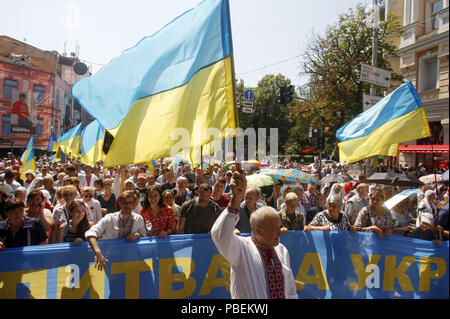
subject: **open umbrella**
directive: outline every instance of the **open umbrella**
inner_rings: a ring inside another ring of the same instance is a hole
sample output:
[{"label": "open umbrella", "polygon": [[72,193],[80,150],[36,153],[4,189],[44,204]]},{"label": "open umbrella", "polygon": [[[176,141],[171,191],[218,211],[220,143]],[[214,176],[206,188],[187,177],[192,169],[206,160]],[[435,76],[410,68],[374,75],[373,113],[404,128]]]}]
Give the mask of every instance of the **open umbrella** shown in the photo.
[{"label": "open umbrella", "polygon": [[442,180],[447,180],[448,182],[449,178],[449,170],[447,169],[441,176]]},{"label": "open umbrella", "polygon": [[331,174],[323,178],[321,181],[322,184],[333,183],[345,183],[350,181],[354,181],[354,179],[349,175],[345,173],[343,174]]},{"label": "open umbrella", "polygon": [[303,183],[307,184],[311,183],[310,179],[307,175],[307,174],[301,171],[294,169],[272,169],[270,170],[261,172],[262,174],[270,176],[284,183],[299,183],[297,184]]},{"label": "open umbrella", "polygon": [[441,178],[441,174],[431,174],[423,176],[422,176],[418,179],[424,183],[430,183],[439,181],[443,180]]},{"label": "open umbrella", "polygon": [[384,172],[382,173],[376,173],[367,178],[367,182],[372,183],[397,186],[410,187],[419,187],[425,184],[415,177],[416,176],[403,174],[388,172]]},{"label": "open umbrella", "polygon": [[391,209],[398,204],[404,200],[408,198],[413,199],[415,198],[420,190],[418,189],[409,189],[403,191],[398,194],[395,195],[386,201],[385,201],[383,205],[390,210]]},{"label": "open umbrella", "polygon": [[247,187],[252,186],[261,187],[266,186],[270,186],[274,185],[278,183],[275,179],[270,176],[263,174],[252,174],[254,175],[250,175],[246,176],[247,182]]}]

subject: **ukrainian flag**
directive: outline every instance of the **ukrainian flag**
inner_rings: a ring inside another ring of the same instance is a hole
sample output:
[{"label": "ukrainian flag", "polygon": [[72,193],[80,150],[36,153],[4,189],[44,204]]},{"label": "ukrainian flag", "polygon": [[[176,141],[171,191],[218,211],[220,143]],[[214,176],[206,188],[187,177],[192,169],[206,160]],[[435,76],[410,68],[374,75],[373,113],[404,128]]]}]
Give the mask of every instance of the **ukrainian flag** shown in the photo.
[{"label": "ukrainian flag", "polygon": [[[125,51],[91,77],[82,79],[75,84],[72,91],[79,103],[109,131],[115,136],[105,160],[105,167],[138,163],[171,156],[171,149],[179,140],[171,140],[171,133],[177,128],[183,128],[191,133],[197,130],[200,125],[204,128],[216,128],[223,132],[228,128],[234,129],[238,124],[235,104],[233,58],[228,0],[206,0],[175,19],[153,35],[144,38],[133,47]],[[185,145],[181,148],[197,146],[211,142],[211,138],[195,139],[190,135],[189,145]]]},{"label": "ukrainian flag", "polygon": [[48,147],[47,152],[51,153],[52,152],[57,150],[57,140],[54,132],[52,132]]},{"label": "ukrainian flag", "polygon": [[104,160],[106,155],[103,151],[103,146],[105,131],[104,127],[96,120],[94,120],[86,126],[83,130],[81,134],[81,157],[80,161],[85,164],[92,166],[98,161]]},{"label": "ukrainian flag", "polygon": [[78,156],[80,152],[81,148],[81,141],[82,123],[80,122],[79,124],[68,131],[58,139],[58,147],[61,152],[66,154],[70,154],[73,156]]},{"label": "ukrainian flag", "polygon": [[25,151],[22,155],[20,160],[22,163],[22,168],[21,179],[25,180],[26,178],[25,174],[28,170],[32,170],[36,173],[36,168],[34,150],[34,135],[32,135],[30,139],[27,147]]},{"label": "ukrainian flag", "polygon": [[397,156],[398,148],[399,143],[407,142],[413,140],[431,136],[429,125],[424,108],[420,99],[412,83],[409,81],[401,86],[384,98],[371,108],[359,115],[336,131],[336,137],[342,142],[338,144],[340,152],[340,161],[350,163],[358,161],[369,157],[378,155],[385,156]]}]

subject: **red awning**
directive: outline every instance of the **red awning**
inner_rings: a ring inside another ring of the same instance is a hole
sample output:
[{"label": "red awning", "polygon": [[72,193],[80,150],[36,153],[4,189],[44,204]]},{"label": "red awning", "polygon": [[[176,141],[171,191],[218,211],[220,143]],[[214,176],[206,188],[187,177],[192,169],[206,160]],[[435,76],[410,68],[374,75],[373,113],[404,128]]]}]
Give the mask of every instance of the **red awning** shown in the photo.
[{"label": "red awning", "polygon": [[400,152],[407,153],[449,153],[449,145],[399,145],[398,151]]}]

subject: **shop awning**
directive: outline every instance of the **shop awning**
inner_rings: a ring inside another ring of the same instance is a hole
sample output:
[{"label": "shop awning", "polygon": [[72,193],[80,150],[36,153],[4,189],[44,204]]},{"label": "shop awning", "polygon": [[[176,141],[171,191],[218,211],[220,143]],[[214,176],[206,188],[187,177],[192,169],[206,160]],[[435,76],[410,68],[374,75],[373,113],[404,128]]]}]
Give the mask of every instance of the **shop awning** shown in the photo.
[{"label": "shop awning", "polygon": [[399,145],[398,151],[404,153],[449,153],[449,145]]}]

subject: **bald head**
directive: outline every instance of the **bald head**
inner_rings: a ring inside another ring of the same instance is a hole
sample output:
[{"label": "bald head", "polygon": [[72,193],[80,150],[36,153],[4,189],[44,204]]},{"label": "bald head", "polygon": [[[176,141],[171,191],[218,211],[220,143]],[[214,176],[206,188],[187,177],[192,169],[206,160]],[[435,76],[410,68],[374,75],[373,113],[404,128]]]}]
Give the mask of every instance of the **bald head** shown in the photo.
[{"label": "bald head", "polygon": [[270,219],[275,217],[279,219],[279,216],[277,212],[273,207],[267,206],[263,206],[254,211],[250,216],[250,223],[252,231],[254,231],[255,227],[259,227],[264,228],[265,221],[270,220]]},{"label": "bald head", "polygon": [[281,221],[280,217],[275,209],[269,206],[263,206],[254,211],[250,216],[250,223],[253,237],[256,241],[265,246],[270,247],[276,247],[279,243],[279,239],[281,235]]}]

